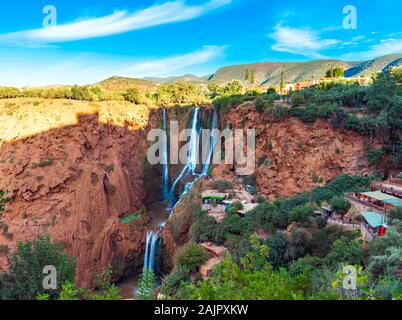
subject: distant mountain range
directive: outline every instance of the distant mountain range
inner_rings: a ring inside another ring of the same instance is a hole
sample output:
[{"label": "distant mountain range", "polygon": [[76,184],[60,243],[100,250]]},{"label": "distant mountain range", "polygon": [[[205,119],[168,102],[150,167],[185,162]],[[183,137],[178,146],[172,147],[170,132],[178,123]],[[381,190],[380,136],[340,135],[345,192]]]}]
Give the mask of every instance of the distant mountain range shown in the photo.
[{"label": "distant mountain range", "polygon": [[384,71],[391,67],[402,66],[402,53],[400,54],[392,54],[380,57],[367,61],[318,60],[303,62],[267,62],[229,66],[221,68],[211,75],[200,77],[190,74],[179,76],[163,78],[161,77],[150,77],[142,79],[115,77],[110,78],[100,82],[101,86],[108,90],[121,90],[128,87],[139,87],[143,89],[151,90],[158,84],[174,83],[180,80],[193,83],[202,84],[206,84],[209,82],[216,82],[220,84],[225,84],[230,81],[234,80],[238,80],[247,85],[251,85],[250,80],[245,80],[246,70],[250,73],[254,70],[255,84],[260,85],[276,85],[280,83],[282,70],[285,82],[294,82],[302,80],[315,79],[319,79],[324,76],[326,71],[332,67],[340,66],[345,69],[345,77],[369,76],[375,72]]}]

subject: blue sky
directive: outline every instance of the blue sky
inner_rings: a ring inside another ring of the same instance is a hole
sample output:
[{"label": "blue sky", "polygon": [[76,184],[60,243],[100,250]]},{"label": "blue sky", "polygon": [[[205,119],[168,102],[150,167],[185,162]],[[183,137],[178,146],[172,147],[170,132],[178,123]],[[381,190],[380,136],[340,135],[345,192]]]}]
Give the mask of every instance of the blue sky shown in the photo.
[{"label": "blue sky", "polygon": [[[209,74],[226,65],[267,61],[306,61],[316,59],[334,58],[348,60],[365,60],[386,54],[402,52],[401,0],[393,0],[179,0],[2,0],[0,14],[0,85],[27,86],[40,86],[54,84],[85,84],[94,83],[113,75],[135,77],[179,75],[191,72],[199,76]],[[342,10],[347,5],[354,5],[357,15],[357,29],[345,29],[342,22],[347,15]],[[57,10],[57,25],[44,28],[43,21],[46,16],[42,11],[46,5],[53,5]]]}]

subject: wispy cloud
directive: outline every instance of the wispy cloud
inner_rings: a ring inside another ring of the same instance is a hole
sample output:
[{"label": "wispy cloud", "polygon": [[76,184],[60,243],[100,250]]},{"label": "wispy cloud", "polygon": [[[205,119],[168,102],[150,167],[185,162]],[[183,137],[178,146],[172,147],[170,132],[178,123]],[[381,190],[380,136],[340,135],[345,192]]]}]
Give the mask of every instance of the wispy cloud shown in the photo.
[{"label": "wispy cloud", "polygon": [[197,73],[198,69],[207,74],[214,70],[209,70],[209,64],[224,56],[226,46],[204,46],[203,48],[189,53],[161,58],[156,57],[145,60],[131,60],[126,58],[88,55],[87,54],[73,55],[52,56],[44,59],[39,56],[30,58],[26,63],[22,62],[16,68],[16,62],[12,60],[0,59],[0,85],[25,86],[41,86],[59,84],[67,85],[70,84],[77,84],[81,85],[94,83],[114,75],[132,77],[142,77],[163,76],[180,75],[190,73]]},{"label": "wispy cloud", "polygon": [[286,52],[298,55],[315,58],[324,58],[320,51],[331,47],[340,42],[339,40],[331,39],[325,39],[320,37],[317,32],[307,29],[301,29],[286,27],[281,24],[277,24],[274,29],[273,33],[268,36],[276,41],[270,48],[275,51]]},{"label": "wispy cloud", "polygon": [[9,33],[0,35],[0,44],[14,46],[42,47],[47,44],[51,44],[100,37],[109,36],[135,30],[166,24],[194,19],[220,7],[229,4],[233,0],[211,0],[199,5],[187,5],[185,0],[177,0],[154,5],[145,9],[140,10],[133,12],[125,11],[116,11],[107,16],[90,18],[50,27]]},{"label": "wispy cloud", "polygon": [[397,53],[402,53],[402,38],[396,39],[390,38],[392,39],[386,39],[380,40],[380,42],[376,44],[370,46],[368,50],[363,52],[351,52],[343,55],[342,58],[345,59],[357,60],[370,59],[376,58],[380,56]]},{"label": "wispy cloud", "polygon": [[182,73],[186,73],[187,68],[196,65],[200,65],[208,62],[215,58],[222,56],[226,47],[220,46],[204,46],[203,49],[191,53],[165,58],[142,62],[127,66],[120,71],[120,74],[125,75],[134,75],[143,77],[166,76],[176,75]]}]

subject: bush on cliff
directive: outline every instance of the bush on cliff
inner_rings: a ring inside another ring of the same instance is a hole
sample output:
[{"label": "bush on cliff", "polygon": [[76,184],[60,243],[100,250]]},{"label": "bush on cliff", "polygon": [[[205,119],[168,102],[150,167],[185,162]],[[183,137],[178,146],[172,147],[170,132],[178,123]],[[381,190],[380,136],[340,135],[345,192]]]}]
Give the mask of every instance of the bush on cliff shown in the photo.
[{"label": "bush on cliff", "polygon": [[336,212],[337,213],[341,215],[345,215],[349,210],[351,206],[351,205],[344,197],[340,197],[336,196],[332,198],[330,202]]},{"label": "bush on cliff", "polygon": [[294,222],[299,222],[303,224],[307,224],[312,216],[313,216],[314,211],[314,207],[309,204],[303,204],[292,209],[289,213],[289,223]]},{"label": "bush on cliff", "polygon": [[184,269],[190,271],[194,270],[203,264],[207,260],[208,256],[206,252],[202,247],[197,244],[193,242],[190,242],[179,248],[176,253],[174,258],[175,264],[175,269]]},{"label": "bush on cliff", "polygon": [[[40,236],[33,241],[19,242],[17,250],[11,257],[11,264],[7,273],[0,275],[0,299],[11,300],[32,300],[36,298],[38,294],[48,294],[51,299],[57,298],[60,292],[61,285],[67,281],[74,282],[76,264],[75,260],[64,253],[61,244],[51,243],[50,237],[46,236]],[[48,291],[43,288],[43,281],[46,274],[43,273],[44,266],[55,266],[57,273],[57,289]]]}]

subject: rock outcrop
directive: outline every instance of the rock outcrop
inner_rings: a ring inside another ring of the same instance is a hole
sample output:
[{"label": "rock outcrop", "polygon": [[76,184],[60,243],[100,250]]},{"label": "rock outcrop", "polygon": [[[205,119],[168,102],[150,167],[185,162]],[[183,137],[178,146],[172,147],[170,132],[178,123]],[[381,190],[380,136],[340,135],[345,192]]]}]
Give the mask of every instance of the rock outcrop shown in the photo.
[{"label": "rock outcrop", "polygon": [[[50,234],[52,241],[61,241],[69,254],[77,258],[77,269],[76,280],[78,285],[91,285],[93,274],[112,264],[115,274],[122,275],[129,266],[141,265],[146,229],[149,219],[146,215],[144,204],[146,197],[143,164],[147,149],[146,130],[123,125],[119,126],[100,122],[98,114],[79,115],[78,124],[50,129],[41,133],[11,141],[3,141],[0,147],[0,190],[8,190],[12,200],[6,207],[2,219],[8,231],[0,235],[0,246],[7,249],[0,252],[0,270],[6,270],[9,262],[9,253],[15,250],[18,241],[31,240],[41,234]],[[120,222],[121,217],[133,213],[138,213],[142,215],[139,219],[126,224]],[[153,127],[155,123],[150,122],[148,126]]]},{"label": "rock outcrop", "polygon": [[[278,196],[290,196],[305,190],[311,190],[314,186],[323,185],[337,176],[343,173],[355,175],[368,173],[369,171],[365,153],[364,138],[353,132],[341,129],[333,129],[328,121],[318,120],[312,124],[307,124],[294,117],[289,117],[281,121],[275,122],[267,114],[263,115],[256,111],[253,103],[248,103],[231,110],[225,120],[232,125],[233,129],[237,128],[256,129],[256,180],[259,192],[272,199]],[[216,170],[215,174],[229,173],[225,166]]]}]

